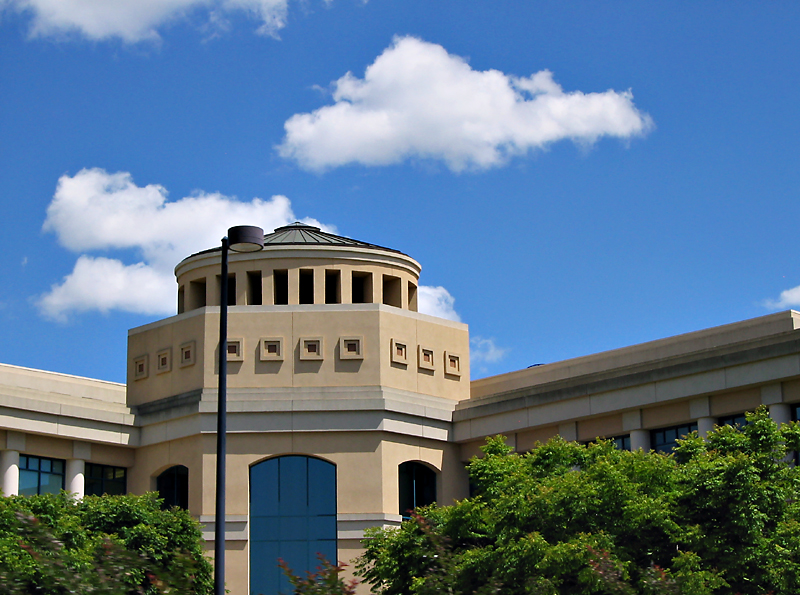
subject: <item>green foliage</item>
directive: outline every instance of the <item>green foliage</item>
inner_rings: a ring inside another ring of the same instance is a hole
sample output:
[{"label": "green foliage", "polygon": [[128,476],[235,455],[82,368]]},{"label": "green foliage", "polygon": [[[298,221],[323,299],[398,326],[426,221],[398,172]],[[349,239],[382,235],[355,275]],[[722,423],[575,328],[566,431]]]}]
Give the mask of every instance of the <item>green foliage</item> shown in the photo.
[{"label": "green foliage", "polygon": [[77,500],[63,492],[59,495],[0,498],[0,595],[88,593],[123,595],[135,593],[186,593],[205,595],[214,591],[210,564],[204,557],[199,527],[187,512],[177,508],[163,511],[157,494],[91,497]]},{"label": "green foliage", "polygon": [[514,454],[501,437],[489,438],[483,449],[485,457],[472,459],[468,468],[478,496],[447,507],[428,506],[397,529],[371,530],[357,570],[377,593],[388,595],[441,593],[462,594],[657,594],[706,595],[727,593],[788,595],[800,592],[800,472],[785,461],[788,450],[800,449],[800,428],[796,422],[777,427],[763,407],[749,416],[745,428],[719,427],[704,440],[693,434],[682,441],[673,455],[618,450],[607,440],[585,446],[555,438],[526,455]]}]

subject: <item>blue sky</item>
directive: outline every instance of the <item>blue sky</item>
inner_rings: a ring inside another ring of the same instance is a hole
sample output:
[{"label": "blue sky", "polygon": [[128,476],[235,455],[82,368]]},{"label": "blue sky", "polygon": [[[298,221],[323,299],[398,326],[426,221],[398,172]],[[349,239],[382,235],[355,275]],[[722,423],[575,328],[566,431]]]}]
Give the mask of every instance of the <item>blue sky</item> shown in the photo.
[{"label": "blue sky", "polygon": [[126,329],[167,316],[174,307],[172,268],[187,253],[216,245],[229,224],[256,223],[267,229],[297,219],[316,221],[341,234],[405,251],[422,263],[428,310],[468,322],[473,340],[473,378],[669,336],[800,306],[797,221],[800,214],[800,6],[795,2],[569,2],[333,0],[0,0],[0,195],[5,257],[0,265],[0,362],[125,382]]}]

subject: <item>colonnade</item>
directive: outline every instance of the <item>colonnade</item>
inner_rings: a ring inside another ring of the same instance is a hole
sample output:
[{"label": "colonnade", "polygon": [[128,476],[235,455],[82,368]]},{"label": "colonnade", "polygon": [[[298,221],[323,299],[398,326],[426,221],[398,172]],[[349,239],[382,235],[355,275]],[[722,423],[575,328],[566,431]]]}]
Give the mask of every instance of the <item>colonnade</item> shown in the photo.
[{"label": "colonnade", "polygon": [[[781,383],[761,386],[761,398],[762,404],[768,407],[769,415],[778,425],[792,421],[791,405],[783,402],[783,393]],[[641,449],[647,451],[651,449],[650,430],[641,428],[641,410],[624,413],[623,423],[630,432],[631,451]],[[709,397],[702,397],[691,400],[690,405],[691,416],[696,419],[698,435],[705,438],[718,422],[716,417],[710,415],[710,402]]]},{"label": "colonnade", "polygon": [[[0,451],[0,477],[2,493],[5,496],[19,495],[20,485],[20,453],[26,451],[26,434],[19,432],[7,431],[6,450]],[[73,458],[66,459],[64,489],[78,498],[83,498],[85,494],[85,463],[91,456],[91,444],[74,440],[73,447]]]}]

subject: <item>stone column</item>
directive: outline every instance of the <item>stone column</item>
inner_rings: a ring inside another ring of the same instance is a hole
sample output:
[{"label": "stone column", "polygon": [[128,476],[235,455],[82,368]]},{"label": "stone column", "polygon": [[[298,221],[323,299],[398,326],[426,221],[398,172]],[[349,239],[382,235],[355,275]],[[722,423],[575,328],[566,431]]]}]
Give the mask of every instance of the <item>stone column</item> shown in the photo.
[{"label": "stone column", "polygon": [[712,417],[701,417],[697,419],[698,433],[700,437],[705,439],[709,433],[713,430],[716,423],[716,418]]},{"label": "stone column", "polygon": [[14,450],[3,450],[0,454],[0,478],[2,481],[2,492],[4,496],[11,496],[19,494],[19,452]]},{"label": "stone column", "polygon": [[696,419],[698,435],[702,438],[706,438],[708,433],[713,429],[717,419],[711,416],[710,405],[710,400],[708,396],[704,396],[693,399],[689,402],[690,410],[690,416],[694,419]]},{"label": "stone column", "polygon": [[777,403],[769,405],[769,416],[779,425],[791,422],[791,408],[789,404],[783,403]]},{"label": "stone column", "polygon": [[73,457],[66,462],[65,476],[66,490],[79,499],[85,497],[85,460],[91,460],[91,444],[77,440],[73,442]]},{"label": "stone column", "polygon": [[[782,383],[775,383],[761,387],[761,398],[762,404],[767,405],[770,417],[779,425],[792,421],[791,406],[783,402]],[[785,461],[793,464],[795,457],[795,453],[790,451],[784,459]]]},{"label": "stone column", "polygon": [[781,383],[775,383],[761,387],[761,400],[762,404],[767,405],[769,410],[770,417],[779,425],[791,421],[791,407],[783,402],[783,395]]},{"label": "stone column", "polygon": [[622,419],[623,431],[630,432],[631,451],[635,451],[641,449],[647,452],[650,450],[650,431],[643,429],[642,413],[640,408],[632,411],[623,412]]},{"label": "stone column", "polygon": [[66,461],[65,478],[66,490],[79,499],[83,498],[85,494],[85,461],[81,459],[70,459]]},{"label": "stone column", "polygon": [[631,430],[630,434],[631,450],[635,451],[640,449],[649,452],[651,448],[650,441],[650,432],[647,430],[637,429],[635,430]]}]

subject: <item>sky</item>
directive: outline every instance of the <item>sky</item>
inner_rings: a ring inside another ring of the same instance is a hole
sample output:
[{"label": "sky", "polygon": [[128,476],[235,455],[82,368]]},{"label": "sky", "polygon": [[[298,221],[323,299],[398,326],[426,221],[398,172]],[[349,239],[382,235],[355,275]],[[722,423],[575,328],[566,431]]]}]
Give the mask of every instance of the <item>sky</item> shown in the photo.
[{"label": "sky", "polygon": [[0,0],[0,199],[4,257],[0,263],[0,362],[125,383],[127,330],[176,313],[175,265],[188,254],[216,246],[230,225],[254,224],[267,230],[301,219],[338,234],[400,250],[422,263],[420,308],[428,313],[468,323],[474,379],[800,307],[799,223],[800,210],[800,4],[796,2],[675,1],[281,0]]}]

